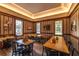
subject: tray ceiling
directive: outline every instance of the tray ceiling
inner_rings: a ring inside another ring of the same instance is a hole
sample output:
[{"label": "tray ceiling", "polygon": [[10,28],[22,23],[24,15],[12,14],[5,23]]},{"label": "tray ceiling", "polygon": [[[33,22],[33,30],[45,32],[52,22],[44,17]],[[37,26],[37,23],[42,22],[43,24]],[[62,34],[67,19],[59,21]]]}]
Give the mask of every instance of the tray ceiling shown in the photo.
[{"label": "tray ceiling", "polygon": [[61,4],[59,3],[16,3],[17,5],[25,9],[26,10],[27,10],[34,14],[35,13],[41,12],[49,9],[55,8],[61,6]]},{"label": "tray ceiling", "polygon": [[61,17],[65,17],[69,15],[73,10],[77,4],[78,3],[0,3],[0,7],[1,6],[15,12],[24,16],[27,18],[28,16],[29,20],[34,21],[38,21],[46,19],[51,19],[55,18],[59,17],[57,18]]}]

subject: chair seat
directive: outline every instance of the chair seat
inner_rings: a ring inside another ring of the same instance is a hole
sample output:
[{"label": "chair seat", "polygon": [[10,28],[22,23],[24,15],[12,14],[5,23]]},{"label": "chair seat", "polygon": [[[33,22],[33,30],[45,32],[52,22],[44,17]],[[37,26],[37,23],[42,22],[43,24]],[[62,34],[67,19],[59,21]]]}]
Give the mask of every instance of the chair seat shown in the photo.
[{"label": "chair seat", "polygon": [[59,56],[68,56],[70,55],[63,52],[59,52]]},{"label": "chair seat", "polygon": [[45,49],[48,57],[49,56],[58,56],[58,51],[53,50],[46,48]]}]

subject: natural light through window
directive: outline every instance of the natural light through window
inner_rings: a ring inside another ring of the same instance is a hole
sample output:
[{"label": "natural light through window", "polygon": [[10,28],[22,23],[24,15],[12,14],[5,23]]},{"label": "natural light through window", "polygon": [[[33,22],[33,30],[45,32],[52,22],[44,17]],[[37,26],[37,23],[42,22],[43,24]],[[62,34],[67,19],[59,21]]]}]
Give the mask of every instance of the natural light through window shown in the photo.
[{"label": "natural light through window", "polygon": [[55,21],[55,35],[62,35],[62,20],[57,20],[59,21]]},{"label": "natural light through window", "polygon": [[21,36],[23,34],[23,30],[22,32],[23,28],[23,22],[20,20],[16,20],[16,36]]},{"label": "natural light through window", "polygon": [[39,34],[40,34],[40,23],[36,23],[36,33]]}]

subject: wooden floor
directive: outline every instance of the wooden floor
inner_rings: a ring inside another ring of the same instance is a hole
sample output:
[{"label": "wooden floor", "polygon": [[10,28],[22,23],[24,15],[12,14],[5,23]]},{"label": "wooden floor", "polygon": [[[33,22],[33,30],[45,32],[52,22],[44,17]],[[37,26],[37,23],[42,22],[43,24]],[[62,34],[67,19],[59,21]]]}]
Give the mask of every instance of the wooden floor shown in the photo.
[{"label": "wooden floor", "polygon": [[11,48],[6,48],[8,49],[1,49],[0,52],[0,56],[12,56],[12,52]]},{"label": "wooden floor", "polygon": [[[33,46],[33,56],[42,56],[43,48],[42,44],[38,43],[34,43]],[[12,52],[11,48],[7,48],[9,49],[1,49],[0,52],[0,56],[12,56]],[[46,55],[46,53],[43,54]]]}]

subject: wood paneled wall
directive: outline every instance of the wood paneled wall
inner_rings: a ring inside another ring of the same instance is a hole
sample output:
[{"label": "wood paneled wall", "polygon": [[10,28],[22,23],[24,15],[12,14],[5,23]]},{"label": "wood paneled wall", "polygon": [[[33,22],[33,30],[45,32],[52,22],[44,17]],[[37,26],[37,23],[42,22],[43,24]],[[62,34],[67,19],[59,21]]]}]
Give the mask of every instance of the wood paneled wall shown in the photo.
[{"label": "wood paneled wall", "polygon": [[9,36],[16,36],[15,34],[16,26],[15,27],[16,22],[15,24],[16,20],[22,20],[23,22],[23,35],[21,36],[24,36],[24,34],[33,33],[34,31],[34,26],[33,22],[26,20],[22,18],[17,17],[4,13],[1,12],[0,15],[0,37],[2,37],[6,36],[4,37]]},{"label": "wood paneled wall", "polygon": [[[62,20],[63,24],[62,31],[63,29],[63,34],[66,34],[64,35],[68,34],[67,35],[70,34],[70,22],[69,17],[63,17],[65,18],[61,18],[48,20],[44,21],[46,20],[42,21],[40,21],[41,27],[41,33],[44,33],[55,34],[55,21],[60,20]],[[44,28],[45,25],[50,25],[50,31],[46,31]]]},{"label": "wood paneled wall", "polygon": [[79,37],[79,4],[71,15],[70,19],[71,21],[71,25],[73,25],[75,22],[75,27],[74,28],[72,27],[70,28],[72,29],[71,32],[72,35]]},{"label": "wood paneled wall", "polygon": [[70,18],[68,17],[64,18],[63,19],[63,34],[65,35],[69,35],[70,33]]},{"label": "wood paneled wall", "polygon": [[6,15],[2,14],[0,14],[0,36],[10,36],[14,35],[14,18],[11,16]]},{"label": "wood paneled wall", "polygon": [[33,33],[34,33],[34,26],[33,22],[28,21],[24,21],[24,34]]},{"label": "wood paneled wall", "polygon": [[[46,33],[44,34],[49,33],[54,34],[54,21],[50,20],[52,21],[44,21],[40,22],[41,26],[41,33]],[[45,30],[44,26],[46,25],[50,25],[50,30]]]},{"label": "wood paneled wall", "polygon": [[[70,29],[71,38],[71,42],[73,43],[74,49],[75,47],[78,52],[79,50],[79,4],[78,4],[70,16],[70,25],[71,31]],[[72,30],[72,26],[71,26],[73,21],[75,21],[76,28],[74,29],[76,30]]]},{"label": "wood paneled wall", "polygon": [[35,29],[34,25],[35,25],[33,22],[27,21],[25,19],[24,24],[24,33],[23,37],[26,38],[27,38],[28,34],[32,34],[35,33]]},{"label": "wood paneled wall", "polygon": [[[36,23],[40,23],[41,25],[41,29],[40,27],[41,31],[41,35],[42,33],[46,38],[50,38],[51,36],[55,35],[55,21],[60,20],[62,20],[63,25],[62,28],[63,35],[70,35],[70,22],[69,17],[66,17],[62,18],[52,19],[41,21],[36,22]],[[45,24],[46,25],[50,25],[50,30],[48,31],[44,29]]]}]

